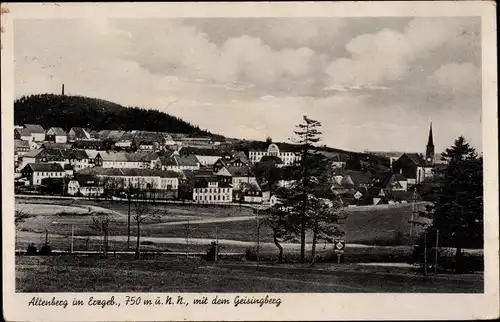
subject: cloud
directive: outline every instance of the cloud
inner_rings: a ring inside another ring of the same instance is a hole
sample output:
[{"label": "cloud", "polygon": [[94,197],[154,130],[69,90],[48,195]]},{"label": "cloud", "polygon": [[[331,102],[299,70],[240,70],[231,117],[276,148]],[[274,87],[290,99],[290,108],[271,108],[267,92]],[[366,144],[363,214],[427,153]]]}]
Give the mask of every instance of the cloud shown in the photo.
[{"label": "cloud", "polygon": [[434,74],[430,81],[432,85],[435,85],[444,92],[460,95],[477,94],[481,86],[481,72],[473,63],[450,63],[440,67]]},{"label": "cloud", "polygon": [[457,19],[446,18],[442,19],[417,18],[409,22],[403,33],[389,29],[384,29],[374,33],[359,35],[347,43],[345,47],[350,56],[336,59],[330,62],[326,68],[326,86],[348,85],[353,86],[372,86],[400,80],[406,76],[416,66],[412,66],[413,62],[429,54],[432,50],[460,40],[461,36],[467,32],[468,22]]}]

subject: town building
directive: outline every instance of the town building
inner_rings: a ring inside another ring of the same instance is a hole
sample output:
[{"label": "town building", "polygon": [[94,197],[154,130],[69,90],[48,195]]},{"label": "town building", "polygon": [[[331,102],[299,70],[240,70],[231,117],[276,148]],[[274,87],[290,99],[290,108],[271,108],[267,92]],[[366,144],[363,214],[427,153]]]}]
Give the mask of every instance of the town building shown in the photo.
[{"label": "town building", "polygon": [[58,127],[51,127],[46,133],[46,141],[48,141],[58,143],[66,143],[67,141],[67,134],[62,128]]},{"label": "town building", "polygon": [[193,189],[193,201],[200,203],[231,203],[233,199],[233,190],[230,184],[224,182],[220,182],[216,176],[212,176],[210,177],[201,179],[196,182]]},{"label": "town building", "polygon": [[92,139],[90,133],[86,129],[79,127],[72,127],[68,133],[68,141],[72,142],[82,140],[90,140]]},{"label": "town building", "polygon": [[273,143],[269,145],[267,150],[263,151],[249,151],[249,158],[252,163],[257,163],[265,156],[274,156],[278,157],[282,160],[284,165],[287,166],[291,165],[301,160],[300,154],[298,153],[297,148],[292,148],[285,146],[279,147],[278,144]]},{"label": "town building", "polygon": [[29,180],[30,185],[34,186],[41,185],[43,179],[48,178],[58,178],[60,179],[65,177],[65,172],[63,168],[60,164],[56,163],[28,163],[21,171],[23,177]]},{"label": "town building", "polygon": [[228,179],[226,182],[230,180],[233,191],[239,191],[242,183],[253,184],[258,185],[256,178],[249,167],[242,167],[226,166],[219,171],[215,174],[220,177],[224,177]]},{"label": "town building", "polygon": [[25,124],[24,126],[30,134],[32,138],[32,141],[39,142],[41,142],[45,140],[45,137],[46,133],[44,129],[41,125],[35,124]]},{"label": "town building", "polygon": [[167,157],[162,161],[161,165],[161,169],[170,171],[181,172],[185,170],[200,170],[200,163],[196,157],[192,155],[182,156],[176,155],[172,155],[174,156]]},{"label": "town building", "polygon": [[25,128],[15,128],[14,131],[14,138],[17,139],[25,141],[33,141],[33,138],[30,132]]},{"label": "town building", "polygon": [[102,178],[110,178],[114,180],[120,189],[135,188],[142,190],[147,190],[151,189],[158,190],[173,190],[177,191],[179,183],[179,174],[175,172],[152,169],[112,168],[95,167],[82,170],[77,173],[77,175],[90,175]]},{"label": "town building", "polygon": [[78,175],[72,180],[68,184],[67,191],[69,195],[77,195],[79,194],[83,196],[101,196],[104,192],[104,186],[102,180],[94,176],[86,175]]}]

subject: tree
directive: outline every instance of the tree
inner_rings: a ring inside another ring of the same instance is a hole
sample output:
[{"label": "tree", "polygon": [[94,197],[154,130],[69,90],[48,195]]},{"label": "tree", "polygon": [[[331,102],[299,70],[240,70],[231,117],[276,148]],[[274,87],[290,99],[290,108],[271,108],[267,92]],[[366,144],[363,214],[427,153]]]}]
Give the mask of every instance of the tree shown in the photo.
[{"label": "tree", "polygon": [[265,144],[271,144],[272,142],[272,138],[269,136],[267,137],[265,142],[267,143]]},{"label": "tree", "polygon": [[309,118],[304,115],[303,122],[297,125],[294,133],[296,137],[292,140],[301,146],[300,155],[300,160],[297,165],[299,172],[299,178],[292,188],[294,192],[287,201],[288,205],[293,208],[292,217],[299,226],[301,247],[300,258],[301,262],[305,262],[305,243],[306,231],[310,222],[310,217],[314,210],[310,201],[310,197],[314,196],[313,185],[314,172],[318,154],[313,151],[313,145],[321,140],[321,133],[319,129],[322,126],[320,122]]},{"label": "tree", "polygon": [[140,258],[140,245],[141,229],[141,225],[145,222],[150,221],[154,222],[159,220],[160,216],[159,211],[151,207],[148,203],[144,202],[135,202],[135,214],[133,215],[133,219],[135,222],[137,230],[136,249],[135,254],[136,252],[136,258]]},{"label": "tree", "polygon": [[103,248],[104,256],[107,257],[108,253],[108,248],[109,242],[108,244],[109,228],[110,224],[112,221],[112,217],[106,212],[96,212],[92,214],[92,221],[90,227],[95,230],[102,234],[103,238]]},{"label": "tree", "polygon": [[283,248],[281,245],[281,241],[288,241],[294,239],[294,233],[296,233],[296,226],[294,226],[290,219],[290,214],[286,208],[281,202],[279,202],[267,210],[267,216],[264,222],[273,232],[273,241],[278,249],[278,262],[281,263],[283,262]]},{"label": "tree", "polygon": [[447,161],[447,165],[437,189],[433,191],[433,205],[427,207],[427,216],[433,218],[433,228],[439,230],[440,245],[456,248],[455,260],[457,271],[460,267],[462,256],[462,248],[467,247],[483,247],[483,160],[462,136],[455,140],[454,145],[446,150],[442,155],[442,160]]}]

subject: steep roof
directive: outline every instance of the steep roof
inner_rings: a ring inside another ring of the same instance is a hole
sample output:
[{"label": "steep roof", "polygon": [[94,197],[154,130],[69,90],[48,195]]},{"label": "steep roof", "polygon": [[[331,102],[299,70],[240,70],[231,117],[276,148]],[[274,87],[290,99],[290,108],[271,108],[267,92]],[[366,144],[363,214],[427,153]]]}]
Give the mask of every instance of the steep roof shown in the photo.
[{"label": "steep roof", "polygon": [[25,128],[17,128],[13,130],[18,133],[19,136],[31,136],[31,132],[27,129]]},{"label": "steep roof", "polygon": [[65,131],[61,128],[59,127],[51,127],[47,132],[48,135],[49,133],[58,136],[65,136],[67,135]]},{"label": "steep roof", "polygon": [[58,163],[30,163],[25,167],[29,167],[35,172],[63,172],[64,170],[60,164]]},{"label": "steep roof", "polygon": [[209,176],[211,177],[207,177],[201,178],[195,181],[194,188],[208,188],[208,184],[211,182],[217,182],[219,188],[231,188],[232,186],[230,183],[224,182],[220,180],[215,176]]},{"label": "steep roof", "polygon": [[422,156],[417,153],[407,153],[403,154],[406,155],[415,165],[420,166],[425,166],[426,164],[425,160],[422,157]]},{"label": "steep roof", "polygon": [[173,156],[178,166],[195,166],[199,165],[199,163],[195,156],[191,155],[187,155],[189,156]]},{"label": "steep roof", "polygon": [[101,184],[102,184],[102,179],[101,181],[98,177],[91,175],[84,175],[80,174],[75,176],[75,180],[77,180],[81,188],[82,187],[90,187],[97,186]]},{"label": "steep roof", "polygon": [[44,129],[41,125],[35,124],[24,124],[25,128],[31,133],[41,134],[45,134],[45,130]]},{"label": "steep roof", "polygon": [[121,152],[115,152],[101,151],[97,154],[102,158],[103,161],[125,162],[129,160],[128,159],[125,153]]},{"label": "steep roof", "polygon": [[73,127],[70,129],[70,133],[72,130],[74,133],[74,137],[80,139],[90,139],[90,135],[84,128],[78,127]]},{"label": "steep roof", "polygon": [[14,148],[17,149],[29,149],[30,147],[30,143],[28,141],[17,139],[15,139],[14,142]]},{"label": "steep roof", "polygon": [[241,167],[230,166],[226,166],[221,170],[225,169],[229,172],[232,177],[249,177],[254,176],[250,168],[245,166]]},{"label": "steep roof", "polygon": [[355,185],[366,184],[371,184],[372,182],[371,178],[368,175],[361,171],[350,170],[345,174],[351,178]]},{"label": "steep roof", "polygon": [[125,156],[126,160],[132,162],[148,162],[159,159],[157,152],[138,152],[130,153],[126,153]]},{"label": "steep roof", "polygon": [[45,150],[42,149],[36,149],[32,150],[24,154],[23,157],[32,157],[32,158],[36,157],[43,151]]}]

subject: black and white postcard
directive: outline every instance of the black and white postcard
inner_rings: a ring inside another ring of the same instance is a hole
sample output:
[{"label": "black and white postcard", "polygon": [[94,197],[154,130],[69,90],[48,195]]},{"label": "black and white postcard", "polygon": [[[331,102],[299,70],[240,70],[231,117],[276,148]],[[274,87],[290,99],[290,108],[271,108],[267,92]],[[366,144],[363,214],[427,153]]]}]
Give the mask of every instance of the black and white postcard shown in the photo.
[{"label": "black and white postcard", "polygon": [[3,315],[7,321],[334,320],[364,320],[483,319],[499,317],[499,289],[496,24],[494,3],[485,1],[434,2],[144,3],[76,3],[2,4],[1,66],[3,291]]}]

